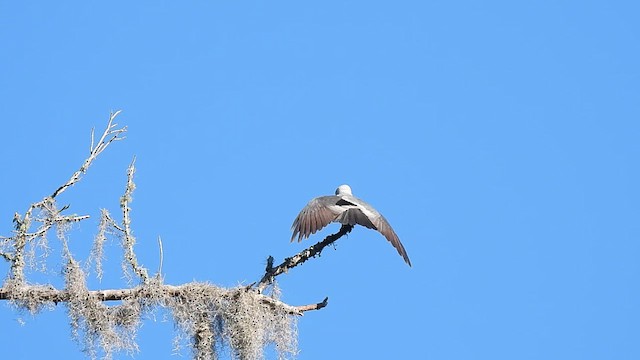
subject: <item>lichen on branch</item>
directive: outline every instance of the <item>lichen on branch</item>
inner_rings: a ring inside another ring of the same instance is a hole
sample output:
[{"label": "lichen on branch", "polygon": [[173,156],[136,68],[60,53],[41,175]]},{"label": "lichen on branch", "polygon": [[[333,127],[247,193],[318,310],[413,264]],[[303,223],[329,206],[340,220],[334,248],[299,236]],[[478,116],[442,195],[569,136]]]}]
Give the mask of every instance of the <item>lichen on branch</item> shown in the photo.
[{"label": "lichen on branch", "polygon": [[[197,359],[216,359],[221,348],[230,348],[234,357],[241,359],[261,359],[266,345],[273,344],[280,358],[294,357],[297,352],[297,318],[305,312],[319,309],[327,305],[327,299],[319,303],[299,306],[292,306],[279,300],[279,292],[273,280],[276,276],[318,254],[326,244],[308,249],[306,253],[292,257],[285,266],[272,267],[257,287],[249,286],[223,288],[207,283],[190,283],[179,285],[164,284],[160,269],[155,276],[149,276],[147,269],[139,264],[134,248],[135,242],[130,205],[134,188],[135,158],[128,167],[124,193],[120,200],[121,222],[116,221],[106,209],[101,210],[98,228],[89,257],[89,262],[95,265],[97,278],[102,279],[104,248],[108,236],[118,236],[124,253],[123,270],[126,275],[130,270],[140,282],[136,285],[121,289],[91,290],[87,285],[87,274],[68,248],[67,235],[72,229],[72,224],[88,219],[89,215],[68,214],[71,205],[57,206],[56,199],[64,192],[80,181],[96,158],[114,142],[124,139],[126,127],[119,128],[114,121],[121,111],[111,112],[105,129],[96,141],[92,130],[88,157],[67,181],[41,200],[31,204],[24,213],[16,213],[13,219],[13,232],[11,236],[0,238],[0,257],[9,263],[9,272],[0,290],[0,300],[8,300],[16,307],[35,314],[45,308],[54,308],[61,303],[67,307],[72,334],[82,345],[84,351],[93,358],[102,354],[106,359],[120,351],[131,353],[139,351],[135,338],[144,316],[160,309],[167,309],[173,318],[177,329],[176,344],[188,343]],[[59,289],[49,284],[42,285],[30,284],[24,268],[30,264],[40,271],[47,271],[43,262],[38,268],[37,260],[48,254],[47,235],[53,230],[61,244],[62,271],[65,288]],[[266,285],[271,285],[271,293],[267,296],[264,292]]]}]

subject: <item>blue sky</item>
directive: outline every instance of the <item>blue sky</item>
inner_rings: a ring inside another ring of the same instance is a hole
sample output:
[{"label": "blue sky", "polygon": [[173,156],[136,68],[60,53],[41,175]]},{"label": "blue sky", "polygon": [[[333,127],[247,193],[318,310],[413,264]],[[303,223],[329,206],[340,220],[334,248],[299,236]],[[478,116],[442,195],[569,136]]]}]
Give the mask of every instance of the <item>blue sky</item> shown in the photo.
[{"label": "blue sky", "polygon": [[[347,183],[386,216],[404,243],[414,265],[410,269],[378,233],[358,228],[322,256],[280,278],[284,301],[298,306],[329,297],[329,307],[306,315],[299,321],[299,359],[352,358],[494,359],[640,359],[640,174],[638,167],[640,124],[640,26],[637,19],[640,7],[633,1],[465,1],[431,2],[422,1],[272,2],[46,2],[0,2],[0,109],[3,115],[1,157],[3,163],[0,234],[10,235],[13,214],[58,188],[87,157],[90,129],[104,127],[110,110],[124,110],[117,122],[130,128],[126,139],[104,152],[81,182],[60,198],[73,212],[93,215],[68,235],[76,258],[86,259],[101,207],[117,215],[128,163],[136,155],[137,173],[132,215],[140,261],[154,271],[158,266],[157,236],[163,237],[165,282],[175,284],[198,280],[230,287],[259,280],[268,254],[280,260],[313,243],[289,244],[291,222],[307,201]],[[0,307],[1,347],[6,358],[30,359],[48,356],[82,359],[81,347],[72,341],[64,306],[33,316],[17,313],[5,304]],[[173,329],[160,313],[156,321],[146,320],[139,334],[139,359],[180,358],[171,356]],[[92,289],[123,287],[117,243],[109,243],[105,279],[89,281]],[[36,279],[59,284],[59,254],[50,256],[50,272]],[[335,224],[312,241],[339,229]]]}]

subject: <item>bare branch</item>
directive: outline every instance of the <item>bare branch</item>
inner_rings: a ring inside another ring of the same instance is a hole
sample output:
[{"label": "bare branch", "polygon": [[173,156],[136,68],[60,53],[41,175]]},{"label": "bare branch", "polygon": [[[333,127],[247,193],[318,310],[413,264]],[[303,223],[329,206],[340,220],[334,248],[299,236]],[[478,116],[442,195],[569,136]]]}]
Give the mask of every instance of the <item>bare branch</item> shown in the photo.
[{"label": "bare branch", "polygon": [[291,257],[285,259],[282,263],[275,267],[272,267],[273,260],[268,260],[268,265],[265,274],[256,286],[257,290],[261,293],[268,285],[272,283],[275,277],[303,263],[309,259],[320,254],[325,247],[333,243],[343,236],[349,233],[353,229],[353,225],[343,225],[337,233],[327,236],[324,240],[319,242]]},{"label": "bare branch", "polygon": [[295,307],[302,313],[307,311],[316,310],[322,309],[328,305],[328,297],[325,297],[325,298],[322,302],[314,304],[307,305]]},{"label": "bare branch", "polygon": [[90,152],[92,152],[94,147],[94,138],[95,128],[92,128],[91,131],[91,137]]},{"label": "bare branch", "polygon": [[115,229],[119,231],[124,233],[124,228],[118,225],[108,212],[105,215],[106,219],[109,221],[109,225]]},{"label": "bare branch", "polygon": [[78,182],[98,155],[104,151],[112,142],[124,139],[123,135],[127,130],[126,126],[116,130],[117,124],[112,123],[121,111],[111,112],[107,126],[96,146],[95,147],[93,138],[94,134],[94,131],[91,132],[91,142],[90,155],[81,166],[70,178],[67,182],[54,191],[54,193],[49,197],[55,198],[71,186]]},{"label": "bare branch", "polygon": [[162,276],[163,257],[163,247],[161,237],[158,237],[159,251],[159,267],[158,271],[157,276]]}]

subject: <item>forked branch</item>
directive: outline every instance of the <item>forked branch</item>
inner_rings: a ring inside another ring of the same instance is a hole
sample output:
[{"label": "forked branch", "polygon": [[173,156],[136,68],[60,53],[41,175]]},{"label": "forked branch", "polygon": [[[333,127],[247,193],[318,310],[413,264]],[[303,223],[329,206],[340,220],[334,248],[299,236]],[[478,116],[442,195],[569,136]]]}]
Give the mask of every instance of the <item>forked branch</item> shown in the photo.
[{"label": "forked branch", "polygon": [[[98,155],[104,151],[112,142],[124,139],[123,135],[126,131],[126,127],[118,128],[113,122],[121,111],[111,112],[106,128],[97,144],[94,143],[92,130],[92,142],[90,148],[90,153],[81,166],[63,185],[59,187],[50,195],[39,201],[32,204],[23,215],[16,213],[13,220],[15,228],[14,235],[8,238],[4,238],[0,248],[0,255],[6,260],[11,261],[11,269],[10,278],[20,282],[24,282],[24,268],[26,264],[25,253],[25,248],[29,243],[39,239],[46,242],[46,235],[55,225],[61,230],[68,224],[80,221],[90,217],[86,215],[61,215],[68,206],[57,209],[55,200],[57,196],[78,182]],[[33,221],[42,223],[34,232],[30,232]],[[34,214],[35,210],[44,215],[38,218],[38,213]],[[66,246],[65,239],[62,244]]]},{"label": "forked branch", "polygon": [[[10,271],[0,289],[0,300],[8,300],[20,308],[35,313],[45,305],[63,303],[67,306],[73,334],[84,333],[89,351],[101,346],[107,355],[114,351],[136,349],[134,335],[144,312],[157,306],[170,308],[177,326],[191,338],[195,357],[213,357],[216,344],[227,342],[239,359],[258,359],[265,344],[275,342],[278,354],[295,354],[295,318],[305,312],[321,309],[327,305],[328,299],[313,304],[294,306],[279,301],[277,287],[273,286],[269,295],[263,292],[276,277],[320,254],[323,249],[351,231],[353,226],[344,225],[339,231],[274,267],[271,256],[264,276],[257,284],[227,289],[206,283],[191,283],[174,286],[164,284],[162,277],[162,242],[158,238],[160,250],[160,265],[157,276],[149,277],[147,269],[139,264],[134,249],[135,239],[132,227],[130,203],[134,189],[135,157],[127,170],[127,181],[124,193],[120,200],[123,221],[116,222],[106,210],[102,212],[90,259],[95,260],[97,276],[101,278],[103,249],[108,234],[120,237],[124,253],[123,267],[126,275],[131,270],[141,281],[140,285],[131,288],[102,290],[88,290],[86,275],[67,247],[66,233],[72,224],[87,219],[88,215],[65,214],[69,205],[58,207],[55,202],[58,196],[80,181],[95,159],[112,143],[124,139],[127,127],[118,128],[114,121],[121,111],[111,112],[106,128],[97,141],[92,130],[89,156],[64,184],[58,187],[52,194],[32,204],[23,215],[16,213],[13,220],[14,230],[11,237],[0,237],[0,257],[10,262]],[[46,245],[46,236],[54,228],[62,244],[65,287],[61,289],[48,285],[32,285],[26,280],[25,265],[36,255],[26,245]],[[102,304],[110,301],[120,301],[120,304]]]},{"label": "forked branch", "polygon": [[116,124],[112,123],[121,111],[110,112],[109,120],[105,130],[101,136],[97,144],[94,143],[94,131],[92,128],[91,137],[90,155],[81,166],[71,177],[67,182],[54,191],[54,193],[49,197],[55,198],[60,194],[80,180],[82,175],[86,172],[89,167],[99,154],[103,152],[112,142],[122,140],[126,137],[122,136],[127,130],[126,126],[118,129]]}]

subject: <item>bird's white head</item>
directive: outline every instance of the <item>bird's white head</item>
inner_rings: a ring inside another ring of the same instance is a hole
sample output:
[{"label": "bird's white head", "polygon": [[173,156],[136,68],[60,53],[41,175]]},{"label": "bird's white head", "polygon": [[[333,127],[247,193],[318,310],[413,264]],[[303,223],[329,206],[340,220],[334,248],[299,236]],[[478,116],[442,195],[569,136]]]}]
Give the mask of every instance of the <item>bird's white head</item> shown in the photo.
[{"label": "bird's white head", "polygon": [[352,191],[349,185],[343,184],[338,187],[335,192],[336,195],[352,195]]}]

